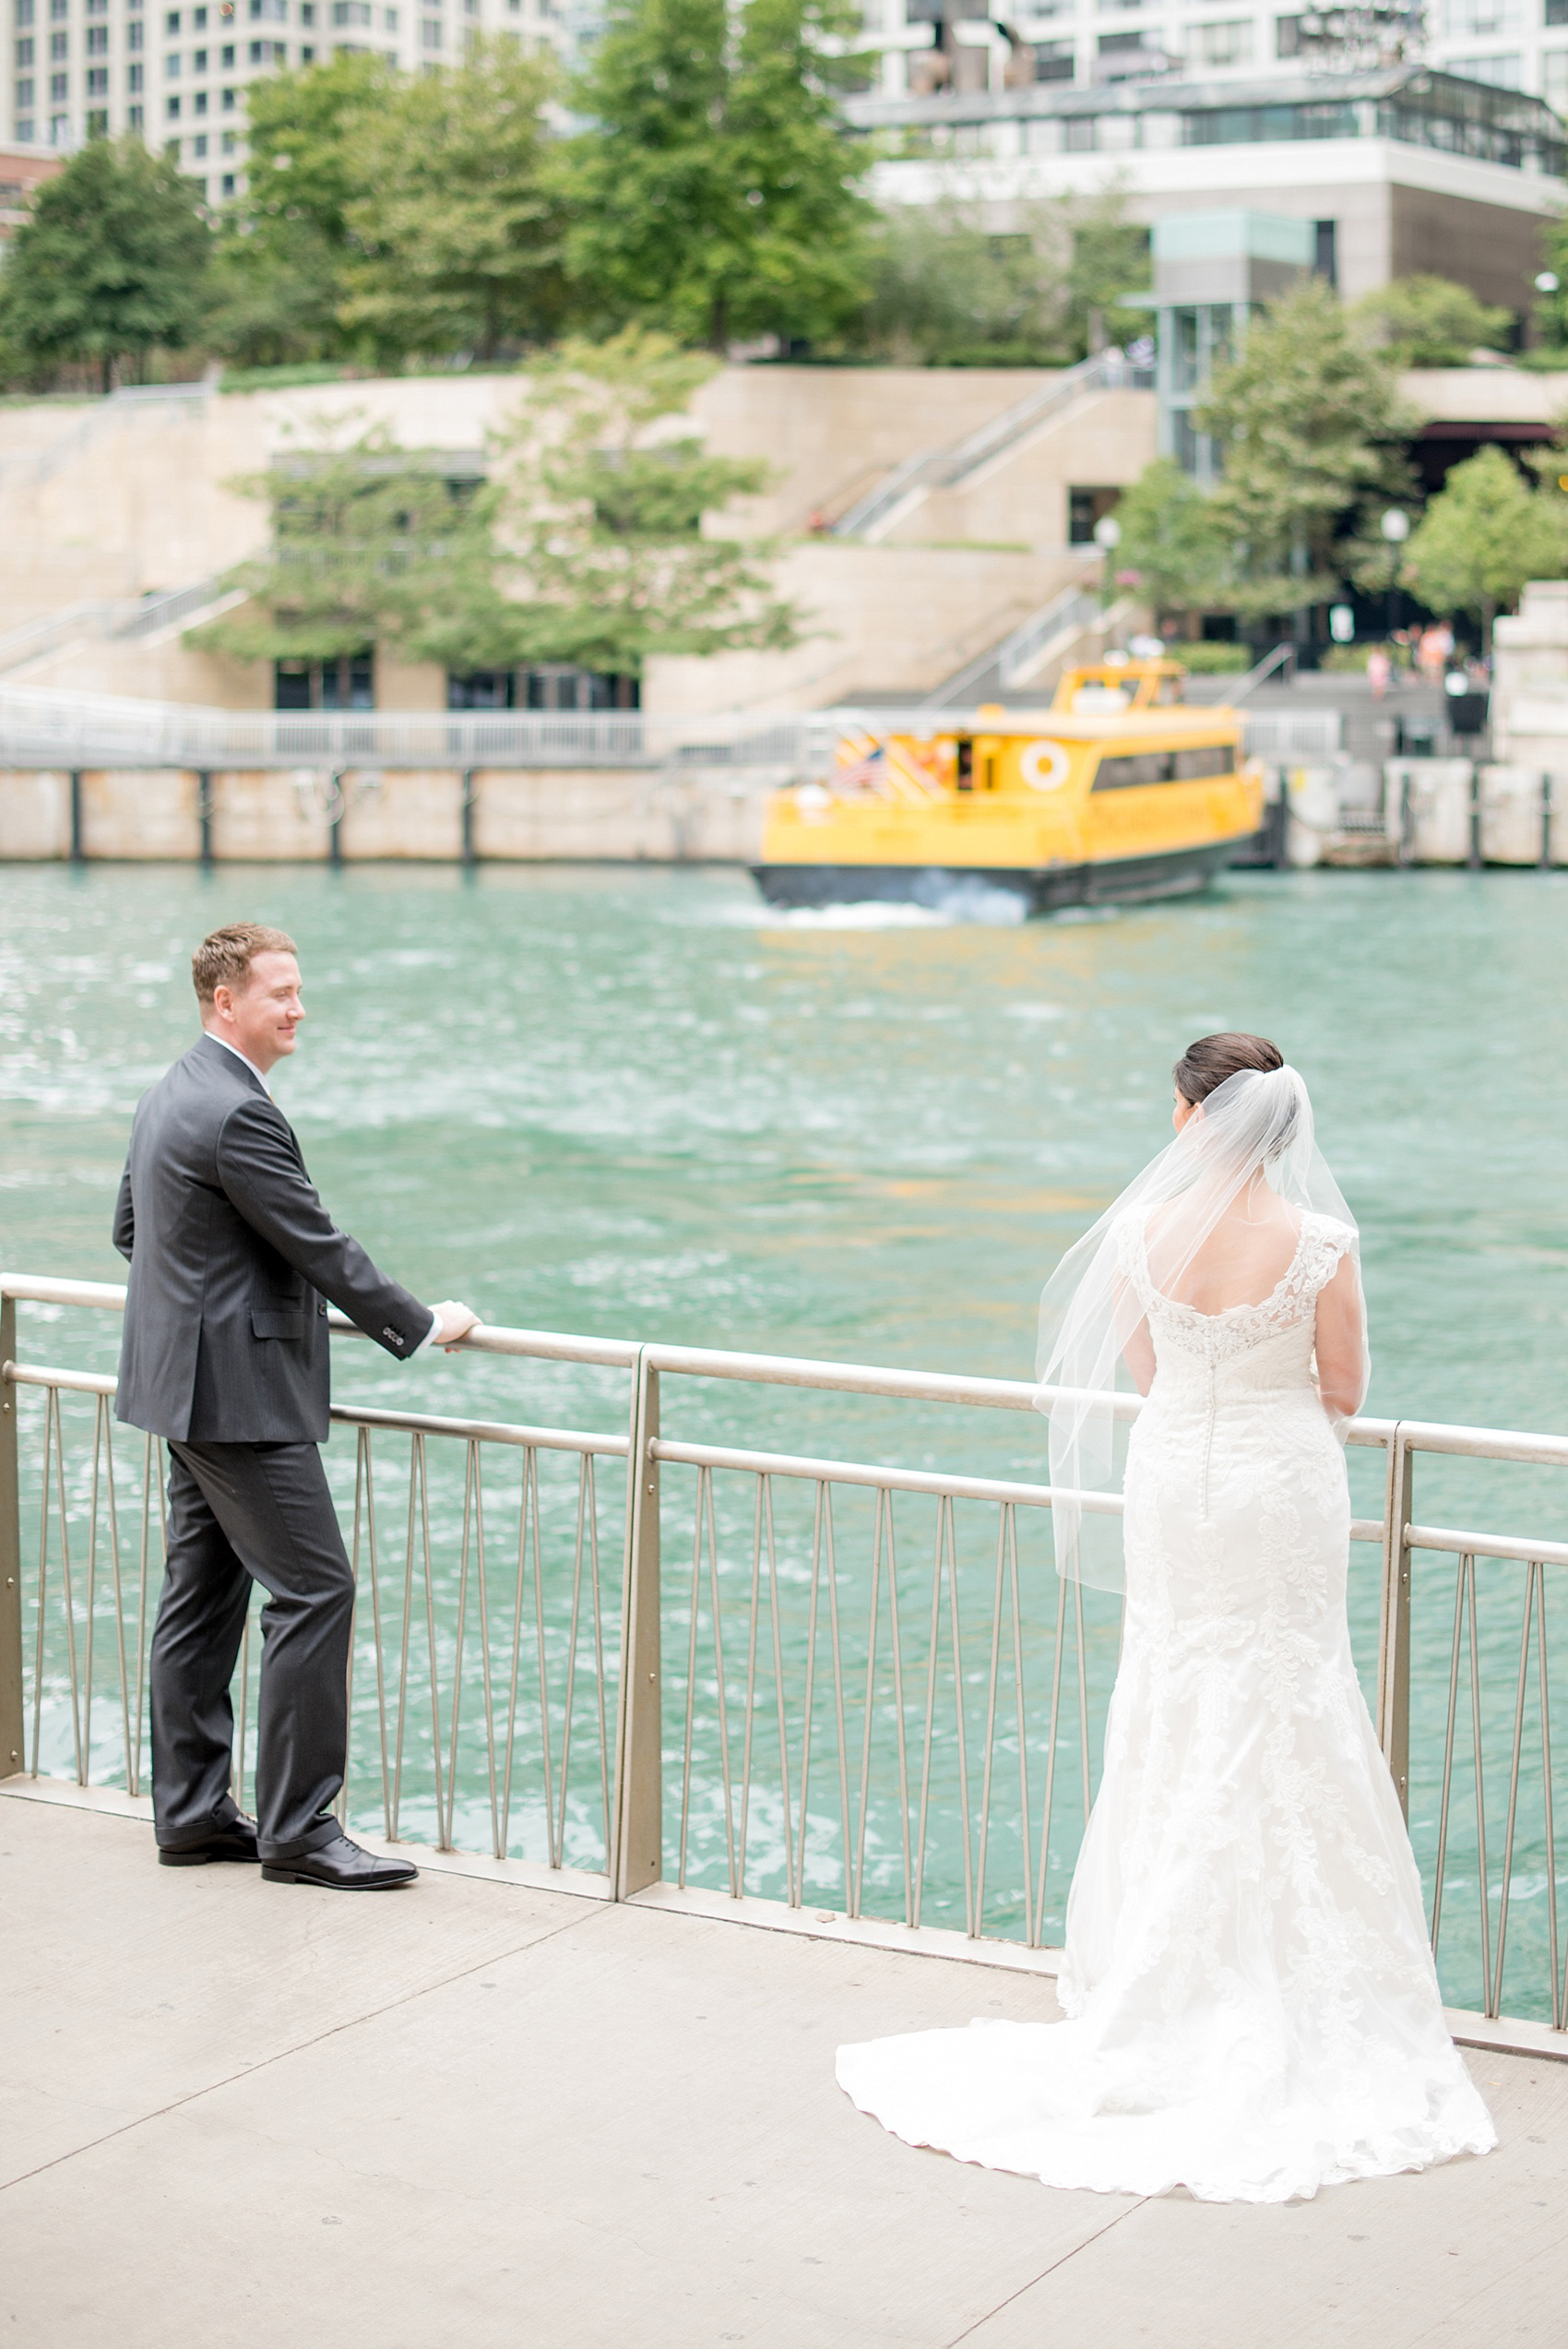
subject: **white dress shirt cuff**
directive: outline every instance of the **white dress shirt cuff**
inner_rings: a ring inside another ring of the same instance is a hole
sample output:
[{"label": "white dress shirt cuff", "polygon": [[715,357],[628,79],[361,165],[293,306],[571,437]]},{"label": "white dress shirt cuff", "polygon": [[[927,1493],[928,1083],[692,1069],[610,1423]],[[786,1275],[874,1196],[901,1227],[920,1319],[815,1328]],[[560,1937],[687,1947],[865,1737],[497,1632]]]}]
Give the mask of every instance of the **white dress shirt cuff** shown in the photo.
[{"label": "white dress shirt cuff", "polygon": [[431,1318],[431,1326],[425,1336],[412,1351],[410,1359],[428,1351],[433,1344],[439,1320],[439,1317],[433,1308]]}]

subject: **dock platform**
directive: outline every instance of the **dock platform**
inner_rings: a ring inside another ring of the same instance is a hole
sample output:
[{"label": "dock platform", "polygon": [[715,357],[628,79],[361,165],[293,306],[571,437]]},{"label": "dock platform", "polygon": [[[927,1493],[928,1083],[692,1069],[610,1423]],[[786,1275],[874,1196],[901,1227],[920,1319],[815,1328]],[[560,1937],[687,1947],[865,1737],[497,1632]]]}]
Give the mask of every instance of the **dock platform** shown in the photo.
[{"label": "dock platform", "polygon": [[1568,2340],[1568,2064],[1477,2051],[1467,2057],[1500,2125],[1499,2152],[1429,2173],[1325,2190],[1313,2202],[1268,2208],[1063,2193],[905,2148],[851,2108],[832,2080],[838,2042],[1002,2014],[1045,2021],[1057,2011],[1049,1979],[433,1871],[408,1892],[359,1899],[262,1883],[251,1868],[158,1869],[144,1820],[33,1800],[0,1800],[0,2338],[23,2349],[957,2349],[1151,2343],[1161,2349],[1473,2349],[1500,2340],[1558,2349]]}]

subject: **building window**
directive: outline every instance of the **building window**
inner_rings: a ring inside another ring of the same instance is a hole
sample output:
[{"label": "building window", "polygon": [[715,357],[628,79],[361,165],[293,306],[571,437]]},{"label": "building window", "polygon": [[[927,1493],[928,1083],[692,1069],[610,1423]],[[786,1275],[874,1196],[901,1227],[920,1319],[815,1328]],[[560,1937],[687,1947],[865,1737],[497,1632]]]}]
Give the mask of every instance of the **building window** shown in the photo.
[{"label": "building window", "polygon": [[207,158],[208,144],[206,134],[197,136],[191,140],[193,159],[201,160]]},{"label": "building window", "polygon": [[1544,22],[1548,27],[1562,26],[1568,23],[1568,0],[1545,0]]},{"label": "building window", "polygon": [[62,73],[57,73],[51,76],[51,102],[59,103],[66,101],[69,96],[69,83],[68,75]]},{"label": "building window", "polygon": [[220,53],[220,65],[222,69],[230,70],[235,66],[236,51],[233,44],[225,44]]},{"label": "building window", "polygon": [[66,113],[52,113],[50,120],[50,144],[58,148],[66,146],[70,143],[71,131],[70,117]]},{"label": "building window", "polygon": [[140,133],[144,125],[144,108],[139,104],[127,107],[126,117],[127,128]]},{"label": "building window", "polygon": [[166,14],[165,24],[166,35],[177,37],[181,30],[181,16],[177,10]]},{"label": "building window", "polygon": [[386,6],[383,12],[385,31],[395,35],[399,30],[399,18],[398,9],[394,6]]},{"label": "building window", "polygon": [[221,99],[222,110],[226,112],[235,111],[236,101],[236,91],[231,88],[223,90]]},{"label": "building window", "polygon": [[439,21],[425,19],[422,25],[422,45],[427,49],[440,49],[443,44],[443,27]]},{"label": "building window", "polygon": [[454,709],[517,709],[551,711],[630,710],[640,709],[640,683],[636,676],[591,672],[564,664],[552,664],[514,671],[493,670],[447,674],[447,708]]},{"label": "building window", "polygon": [[301,0],[299,15],[301,24],[307,27],[314,27],[315,19],[315,0]]},{"label": "building window", "polygon": [[220,152],[225,155],[232,155],[237,151],[237,135],[232,131],[225,131],[220,137]]},{"label": "building window", "polygon": [[253,41],[249,45],[249,58],[253,65],[272,65],[282,68],[286,64],[286,44],[280,42]]},{"label": "building window", "polygon": [[1560,114],[1568,112],[1568,50],[1551,50],[1542,54],[1542,94]]},{"label": "building window", "polygon": [[198,50],[192,54],[191,69],[193,76],[202,76],[207,73],[208,61],[208,51]]},{"label": "building window", "polygon": [[141,63],[136,62],[129,66],[127,73],[127,89],[134,93],[139,93],[144,88],[144,68]]},{"label": "building window", "polygon": [[349,27],[369,27],[373,21],[373,9],[368,0],[334,0],[332,20],[335,26]]},{"label": "building window", "polygon": [[374,709],[374,652],[369,650],[321,662],[281,661],[275,663],[275,709],[281,710],[369,710]]},{"label": "building window", "polygon": [[208,94],[204,90],[196,93],[193,101],[193,112],[198,117],[206,115],[208,110]]},{"label": "building window", "polygon": [[300,52],[300,61],[303,66],[314,64],[317,53],[313,45],[302,45]]},{"label": "building window", "polygon": [[108,51],[108,29],[106,25],[89,25],[86,31],[85,47],[87,55],[106,55]]},{"label": "building window", "polygon": [[89,139],[107,137],[109,129],[109,116],[107,109],[88,110],[86,117],[86,135]]},{"label": "building window", "polygon": [[1445,0],[1443,15],[1445,31],[1449,39],[1507,39],[1517,35],[1522,28],[1522,0]]},{"label": "building window", "polygon": [[19,29],[31,26],[34,20],[34,10],[33,0],[16,0],[14,14],[15,24]]},{"label": "building window", "polygon": [[1524,57],[1519,52],[1446,61],[1444,70],[1463,78],[1502,89],[1521,89],[1524,82]]},{"label": "building window", "polygon": [[34,42],[31,37],[17,40],[15,46],[15,65],[18,69],[30,68],[34,63]]},{"label": "building window", "polygon": [[1075,45],[1071,40],[1056,40],[1034,43],[1035,78],[1038,82],[1072,81],[1075,72]]},{"label": "building window", "polygon": [[1253,25],[1249,18],[1195,25],[1189,29],[1189,54],[1200,63],[1213,66],[1226,66],[1251,63],[1253,54]]},{"label": "building window", "polygon": [[50,54],[52,60],[58,61],[67,58],[69,52],[68,33],[57,32],[50,36]]},{"label": "building window", "polygon": [[108,76],[107,67],[89,68],[86,76],[86,96],[89,99],[102,99],[108,96]]},{"label": "building window", "polygon": [[251,22],[287,22],[287,0],[250,0],[249,18]]},{"label": "building window", "polygon": [[182,59],[179,53],[166,54],[164,64],[164,74],[166,79],[179,78],[182,69]]},{"label": "building window", "polygon": [[139,53],[143,47],[144,26],[140,20],[132,20],[126,28],[126,44],[129,52]]},{"label": "building window", "polygon": [[31,116],[24,117],[18,116],[16,125],[16,136],[18,141],[24,144],[31,144],[34,137],[34,125]]},{"label": "building window", "polygon": [[222,175],[221,184],[221,193],[224,197],[232,197],[236,192],[236,183],[235,174],[230,173]]},{"label": "building window", "polygon": [[19,112],[30,110],[34,101],[34,83],[30,78],[18,81],[15,86],[14,100],[15,107]]}]

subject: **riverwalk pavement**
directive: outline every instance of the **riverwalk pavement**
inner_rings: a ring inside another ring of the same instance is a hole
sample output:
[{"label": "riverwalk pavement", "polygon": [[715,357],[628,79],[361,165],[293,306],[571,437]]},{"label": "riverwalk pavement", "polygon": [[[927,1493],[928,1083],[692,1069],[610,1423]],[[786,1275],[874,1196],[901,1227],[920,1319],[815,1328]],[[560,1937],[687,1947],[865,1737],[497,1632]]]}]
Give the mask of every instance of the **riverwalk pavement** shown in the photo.
[{"label": "riverwalk pavement", "polygon": [[0,2342],[24,2349],[1455,2349],[1568,2343],[1568,2063],[1482,2052],[1468,2057],[1500,2126],[1496,2154],[1269,2208],[1063,2193],[905,2148],[855,2111],[832,2082],[837,2043],[986,2016],[1054,2016],[1049,1979],[432,1871],[410,1892],[360,1899],[263,1883],[250,1868],[158,1869],[144,1820],[0,1797]]}]

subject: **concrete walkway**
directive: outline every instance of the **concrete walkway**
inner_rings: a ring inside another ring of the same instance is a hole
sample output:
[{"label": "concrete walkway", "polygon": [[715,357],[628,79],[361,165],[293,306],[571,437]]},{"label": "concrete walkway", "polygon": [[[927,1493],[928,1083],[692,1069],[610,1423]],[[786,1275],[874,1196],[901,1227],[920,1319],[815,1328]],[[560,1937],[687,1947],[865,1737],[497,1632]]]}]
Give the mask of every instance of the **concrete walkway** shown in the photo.
[{"label": "concrete walkway", "polygon": [[856,2113],[832,2084],[837,2042],[994,2013],[1042,2019],[1055,2012],[1048,1981],[436,1874],[405,1895],[357,1899],[262,1884],[250,1869],[158,1870],[143,1823],[6,1798],[0,1807],[0,2337],[22,2349],[1075,2349],[1146,2343],[1166,2349],[1457,2349],[1568,2342],[1568,2065],[1485,2054],[1470,2058],[1501,2128],[1497,2154],[1272,2210],[1064,2194],[906,2149]]}]

